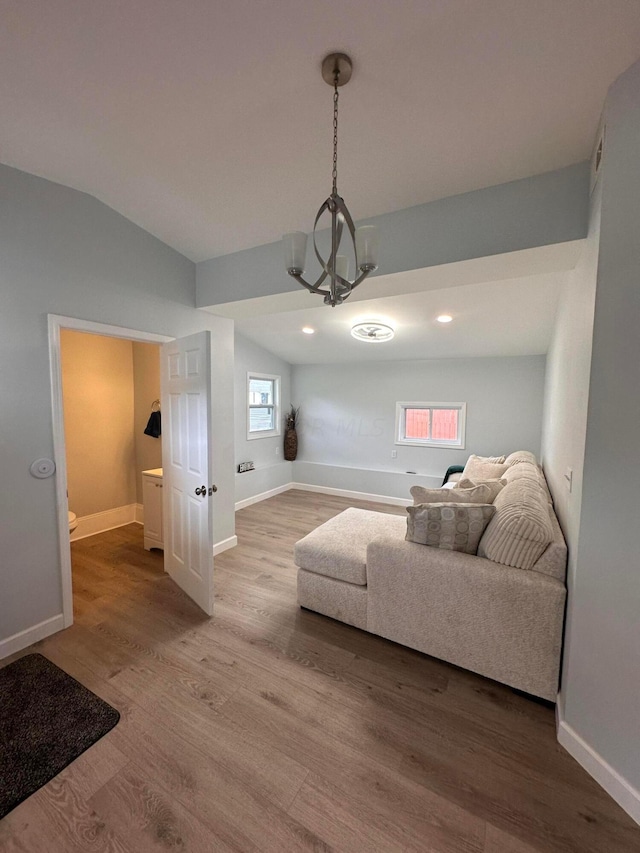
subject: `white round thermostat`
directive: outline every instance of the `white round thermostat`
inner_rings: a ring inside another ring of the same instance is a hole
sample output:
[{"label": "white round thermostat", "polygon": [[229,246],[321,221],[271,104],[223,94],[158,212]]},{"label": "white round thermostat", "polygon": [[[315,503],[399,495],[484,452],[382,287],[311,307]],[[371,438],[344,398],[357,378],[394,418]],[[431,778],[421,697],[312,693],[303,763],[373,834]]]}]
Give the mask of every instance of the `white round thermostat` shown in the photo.
[{"label": "white round thermostat", "polygon": [[33,462],[30,467],[30,472],[35,478],[44,479],[52,476],[55,471],[55,464],[53,460],[46,458],[40,458]]}]

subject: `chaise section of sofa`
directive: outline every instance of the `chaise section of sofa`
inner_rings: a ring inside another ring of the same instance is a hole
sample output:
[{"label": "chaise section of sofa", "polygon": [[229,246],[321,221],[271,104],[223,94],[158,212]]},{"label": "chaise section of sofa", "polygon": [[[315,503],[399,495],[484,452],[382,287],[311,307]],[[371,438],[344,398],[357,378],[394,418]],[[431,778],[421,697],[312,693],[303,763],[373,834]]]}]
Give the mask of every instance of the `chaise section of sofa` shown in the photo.
[{"label": "chaise section of sofa", "polygon": [[367,546],[380,535],[403,539],[407,521],[401,516],[349,508],[313,531],[295,545],[294,557],[298,570],[298,600],[301,606],[367,631]]}]

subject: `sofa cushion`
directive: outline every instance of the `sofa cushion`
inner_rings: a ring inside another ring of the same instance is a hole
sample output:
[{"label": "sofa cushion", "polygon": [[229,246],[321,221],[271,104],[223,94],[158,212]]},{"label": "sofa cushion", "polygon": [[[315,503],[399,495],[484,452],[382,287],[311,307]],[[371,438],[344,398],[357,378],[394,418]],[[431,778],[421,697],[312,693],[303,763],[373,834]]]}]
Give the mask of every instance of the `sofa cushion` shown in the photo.
[{"label": "sofa cushion", "polygon": [[475,554],[481,537],[495,510],[494,506],[487,504],[432,503],[407,508],[408,515],[406,539],[411,542],[453,551]]},{"label": "sofa cushion", "polygon": [[549,515],[549,507],[545,491],[538,483],[527,479],[520,479],[508,484],[500,493],[494,503],[496,511],[481,540],[478,549],[478,554],[495,562],[522,569],[531,569],[553,539],[554,534]]},{"label": "sofa cushion", "polygon": [[503,475],[503,479],[508,483],[514,482],[518,480],[528,480],[538,484],[544,490],[548,504],[554,504],[542,469],[536,464],[522,460],[511,465]]},{"label": "sofa cushion", "polygon": [[521,479],[528,479],[540,485],[542,481],[542,473],[536,464],[526,461],[521,461],[510,466],[503,474],[503,479],[508,483]]},{"label": "sofa cushion", "polygon": [[465,465],[462,475],[462,479],[470,479],[474,481],[478,481],[496,478],[500,478],[508,466],[504,463],[496,463],[491,461],[487,461],[488,458],[471,455]]},{"label": "sofa cushion", "polygon": [[447,502],[492,504],[500,489],[504,486],[491,484],[476,484],[470,481],[466,481],[469,485],[462,485],[463,480],[452,488],[429,489],[419,486],[411,487],[410,492],[414,501],[414,505]]},{"label": "sofa cushion", "polygon": [[321,525],[295,544],[294,551],[294,561],[297,566],[312,572],[355,584],[363,585],[367,584],[366,573],[366,555],[367,545],[378,536],[397,536],[401,541],[404,536],[406,524],[404,516],[370,511],[353,508],[348,509]]},{"label": "sofa cushion", "polygon": [[537,466],[537,461],[535,455],[528,451],[516,451],[507,456],[505,461],[508,466],[512,466],[523,462],[527,462]]}]

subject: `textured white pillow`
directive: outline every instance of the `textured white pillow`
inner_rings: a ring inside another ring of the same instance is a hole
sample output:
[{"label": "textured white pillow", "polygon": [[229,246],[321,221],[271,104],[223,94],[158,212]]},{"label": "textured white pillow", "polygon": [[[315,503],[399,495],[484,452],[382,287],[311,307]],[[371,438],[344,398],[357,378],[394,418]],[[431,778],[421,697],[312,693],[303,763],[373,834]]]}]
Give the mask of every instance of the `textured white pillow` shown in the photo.
[{"label": "textured white pillow", "polygon": [[475,482],[501,477],[508,467],[504,462],[498,463],[487,461],[488,458],[471,455],[467,461],[462,474],[462,479],[469,479]]},{"label": "textured white pillow", "polygon": [[429,489],[419,486],[411,487],[410,492],[414,501],[414,506],[422,504],[430,504],[444,502],[491,504],[499,490],[489,485],[481,484],[477,485],[473,484],[468,488],[461,488],[457,485],[451,489]]},{"label": "textured white pillow", "polygon": [[495,510],[493,505],[471,504],[437,503],[407,507],[408,516],[406,539],[413,542],[442,549],[472,554],[476,553],[480,539]]},{"label": "textured white pillow", "polygon": [[500,492],[507,484],[507,479],[491,479],[475,482],[466,478],[460,480],[454,489],[454,494],[457,494],[459,490],[471,490],[481,486],[486,486],[489,490],[489,499],[481,502],[488,503],[493,503]]}]

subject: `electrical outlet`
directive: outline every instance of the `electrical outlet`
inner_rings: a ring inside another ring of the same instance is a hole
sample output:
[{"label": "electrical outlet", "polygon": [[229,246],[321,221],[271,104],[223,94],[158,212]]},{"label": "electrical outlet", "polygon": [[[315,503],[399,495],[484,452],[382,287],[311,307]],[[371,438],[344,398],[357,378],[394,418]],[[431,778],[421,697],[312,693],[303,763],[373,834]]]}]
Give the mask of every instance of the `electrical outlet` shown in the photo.
[{"label": "electrical outlet", "polygon": [[398,454],[397,455],[397,450],[392,450],[391,453],[391,458],[396,459]]}]

